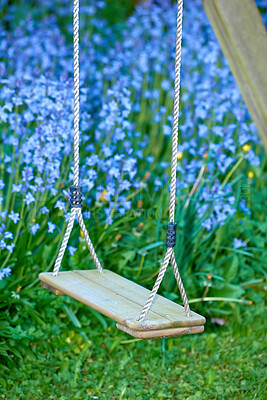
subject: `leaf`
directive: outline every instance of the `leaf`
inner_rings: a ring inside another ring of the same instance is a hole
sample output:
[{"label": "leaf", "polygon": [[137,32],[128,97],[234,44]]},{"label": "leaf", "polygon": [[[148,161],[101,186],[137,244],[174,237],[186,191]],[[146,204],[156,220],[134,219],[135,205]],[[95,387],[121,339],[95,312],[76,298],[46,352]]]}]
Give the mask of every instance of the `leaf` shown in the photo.
[{"label": "leaf", "polygon": [[[62,304],[61,308],[63,309],[63,310],[67,315],[73,324],[76,328],[82,328],[82,326],[80,322],[75,314],[71,308],[69,308],[66,304]],[[81,331],[80,332],[80,333],[83,337],[86,342],[90,342],[85,332]]]},{"label": "leaf", "polygon": [[136,251],[134,250],[128,250],[122,253],[122,257],[127,261],[132,261],[134,258],[136,254]]},{"label": "leaf", "polygon": [[147,250],[147,251],[158,247],[162,245],[165,245],[165,242],[161,241],[156,241],[158,242],[153,243],[142,248],[141,250]]},{"label": "leaf", "polygon": [[230,265],[226,267],[225,277],[226,281],[231,282],[237,275],[239,267],[239,261],[237,255],[234,255],[231,263],[228,264]]},{"label": "leaf", "polygon": [[83,327],[82,326],[80,322],[71,308],[69,308],[66,304],[62,304],[61,308],[67,315],[75,327],[79,328]]},{"label": "leaf", "polygon": [[245,292],[245,291],[241,286],[230,284],[229,283],[224,285],[219,289],[213,288],[211,291],[211,296],[218,297],[236,298],[240,298]]},{"label": "leaf", "polygon": [[93,309],[90,309],[90,311],[99,321],[105,330],[106,328],[107,330],[108,325],[104,317],[97,311]]}]

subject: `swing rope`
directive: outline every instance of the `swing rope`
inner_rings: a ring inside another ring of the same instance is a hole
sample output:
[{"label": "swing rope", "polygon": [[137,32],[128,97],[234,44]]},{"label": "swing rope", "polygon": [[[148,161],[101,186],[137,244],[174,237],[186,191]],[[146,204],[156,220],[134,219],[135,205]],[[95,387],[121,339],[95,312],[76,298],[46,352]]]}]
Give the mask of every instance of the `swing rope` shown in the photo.
[{"label": "swing rope", "polygon": [[187,318],[191,316],[188,300],[186,294],[179,272],[175,258],[174,247],[176,243],[176,235],[175,210],[176,186],[177,155],[178,137],[179,110],[180,90],[181,51],[182,33],[183,7],[183,0],[177,0],[177,18],[176,39],[175,62],[174,102],[172,132],[172,147],[171,170],[170,198],[169,215],[169,222],[167,225],[167,238],[166,242],[167,248],[164,259],[154,286],[146,303],[139,317],[139,321],[143,321],[146,315],[150,309],[158,290],[170,261],[172,266],[177,283],[182,299]]},{"label": "swing rope", "polygon": [[84,223],[81,211],[82,193],[81,187],[79,185],[79,115],[80,111],[79,96],[79,0],[74,0],[73,5],[73,46],[74,74],[74,176],[73,185],[70,189],[70,196],[71,214],[63,240],[54,267],[53,276],[57,276],[60,268],[61,264],[69,239],[74,223],[76,215],[77,214],[79,224],[84,237],[93,260],[99,272],[103,273],[102,267],[95,251]]},{"label": "swing rope", "polygon": [[[180,78],[181,56],[182,25],[183,9],[183,0],[177,0],[177,21],[176,40],[175,73],[174,102],[172,134],[172,149],[171,172],[169,219],[167,226],[167,233],[166,242],[167,248],[164,259],[154,286],[146,303],[143,308],[138,320],[142,322],[151,307],[169,263],[171,263],[174,273],[181,295],[185,311],[187,317],[191,316],[189,305],[183,284],[179,272],[175,258],[174,249],[176,242],[175,206],[176,190],[177,151],[178,141],[179,102],[180,92]],[[84,223],[81,211],[82,195],[82,191],[79,185],[79,86],[79,0],[73,0],[73,36],[74,50],[73,54],[74,62],[74,175],[73,186],[70,187],[70,196],[71,214],[63,240],[54,267],[53,276],[57,277],[61,264],[75,220],[77,214],[79,224],[93,260],[99,272],[103,274],[103,269],[97,256]]]}]

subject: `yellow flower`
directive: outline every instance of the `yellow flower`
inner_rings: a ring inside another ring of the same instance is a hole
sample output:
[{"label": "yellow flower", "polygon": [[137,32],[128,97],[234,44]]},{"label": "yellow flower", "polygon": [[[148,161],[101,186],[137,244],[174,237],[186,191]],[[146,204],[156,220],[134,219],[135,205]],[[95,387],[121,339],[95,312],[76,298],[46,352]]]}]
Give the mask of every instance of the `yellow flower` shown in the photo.
[{"label": "yellow flower", "polygon": [[32,222],[35,223],[36,221],[36,219],[32,219]]},{"label": "yellow flower", "polygon": [[245,144],[245,146],[244,144],[242,148],[245,153],[248,153],[251,148],[251,146],[247,144]]},{"label": "yellow flower", "polygon": [[183,153],[179,151],[177,153],[177,160],[181,160],[183,156]]},{"label": "yellow flower", "polygon": [[84,234],[83,234],[82,230],[80,230],[80,234],[82,238],[84,238]]},{"label": "yellow flower", "polygon": [[255,174],[251,171],[248,172],[248,177],[249,179],[253,179],[254,175]]},{"label": "yellow flower", "polygon": [[108,201],[105,197],[106,193],[107,195],[107,190],[106,189],[104,190],[103,191],[100,197],[101,202],[102,201],[104,201],[108,202]]}]

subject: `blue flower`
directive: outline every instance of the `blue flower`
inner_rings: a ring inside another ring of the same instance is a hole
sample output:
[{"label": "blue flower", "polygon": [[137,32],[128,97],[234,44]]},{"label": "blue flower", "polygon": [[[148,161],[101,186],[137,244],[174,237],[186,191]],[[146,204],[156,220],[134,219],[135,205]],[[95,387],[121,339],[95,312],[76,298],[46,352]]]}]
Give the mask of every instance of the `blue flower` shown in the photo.
[{"label": "blue flower", "polygon": [[2,238],[0,241],[0,247],[1,249],[5,249],[7,245],[6,244],[4,240]]},{"label": "blue flower", "polygon": [[13,239],[13,235],[12,232],[10,232],[6,231],[4,234],[4,238],[7,239]]},{"label": "blue flower", "polygon": [[35,202],[35,199],[33,195],[29,192],[28,192],[23,200],[27,205],[31,204],[31,203]]},{"label": "blue flower", "polygon": [[210,231],[212,228],[212,222],[211,218],[209,218],[203,222],[202,223],[201,225],[208,231]]},{"label": "blue flower", "polygon": [[40,210],[42,214],[44,214],[49,212],[49,209],[45,206],[43,206]]},{"label": "blue flower", "polygon": [[7,216],[16,224],[20,219],[19,213],[16,213],[12,210],[10,214]]},{"label": "blue flower", "polygon": [[89,219],[90,219],[91,215],[90,211],[84,211],[83,214],[84,218]]},{"label": "blue flower", "polygon": [[40,226],[38,223],[36,223],[32,225],[30,230],[33,235],[35,235],[38,230],[39,230]]},{"label": "blue flower", "polygon": [[58,199],[54,207],[55,208],[59,208],[59,210],[65,210],[65,205],[67,205],[63,202],[59,200]]},{"label": "blue flower", "polygon": [[11,244],[6,246],[6,249],[11,253],[12,253],[15,246],[14,242],[13,244],[12,242]]},{"label": "blue flower", "polygon": [[166,79],[165,79],[161,82],[161,86],[164,91],[168,91],[171,87],[170,81]]},{"label": "blue flower", "polygon": [[246,156],[247,156],[247,158],[249,162],[252,166],[260,166],[260,161],[258,156],[256,156],[254,152],[252,151],[254,150],[249,150],[249,151]]},{"label": "blue flower", "polygon": [[4,181],[0,179],[0,190],[4,188],[5,186],[4,182],[2,182]]},{"label": "blue flower", "polygon": [[12,193],[19,192],[21,192],[23,186],[21,185],[23,184],[20,184],[16,185],[18,184],[13,184],[12,187]]},{"label": "blue flower", "polygon": [[163,125],[163,134],[166,136],[170,136],[172,133],[172,129],[171,127],[167,125]]},{"label": "blue flower", "polygon": [[4,268],[0,271],[0,281],[5,277],[6,277],[10,276],[12,271],[10,267],[8,266]]},{"label": "blue flower", "polygon": [[226,154],[222,154],[218,157],[217,162],[218,166],[221,172],[224,174],[230,165],[234,162],[234,158],[230,157],[226,157],[228,156]]},{"label": "blue flower", "polygon": [[112,225],[113,221],[113,219],[109,216],[107,216],[106,221],[106,222],[108,225]]},{"label": "blue flower", "polygon": [[72,246],[68,246],[69,254],[72,256],[77,250],[78,249]]},{"label": "blue flower", "polygon": [[234,238],[233,245],[235,249],[237,249],[243,247],[247,247],[247,243],[240,239],[236,238]]},{"label": "blue flower", "polygon": [[48,231],[48,233],[53,233],[56,227],[56,225],[51,222],[48,222],[48,228],[49,226]]}]

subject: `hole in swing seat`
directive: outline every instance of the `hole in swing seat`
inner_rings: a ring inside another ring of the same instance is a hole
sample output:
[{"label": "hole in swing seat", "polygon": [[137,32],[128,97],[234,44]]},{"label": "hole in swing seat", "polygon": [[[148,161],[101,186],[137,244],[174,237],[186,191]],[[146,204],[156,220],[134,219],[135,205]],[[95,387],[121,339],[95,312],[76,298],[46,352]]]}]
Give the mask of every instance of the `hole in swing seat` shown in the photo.
[{"label": "hole in swing seat", "polygon": [[202,332],[204,328],[205,318],[194,312],[193,311],[191,317],[187,317],[183,307],[157,294],[150,310],[142,322],[137,320],[150,293],[149,290],[106,269],[102,275],[96,270],[75,270],[73,271],[60,272],[57,277],[53,277],[52,273],[42,273],[38,276],[42,283],[43,287],[51,291],[56,294],[65,294],[83,303],[116,321],[118,328],[135,337],[142,339],[173,336],[180,336],[186,334],[198,333]]}]

